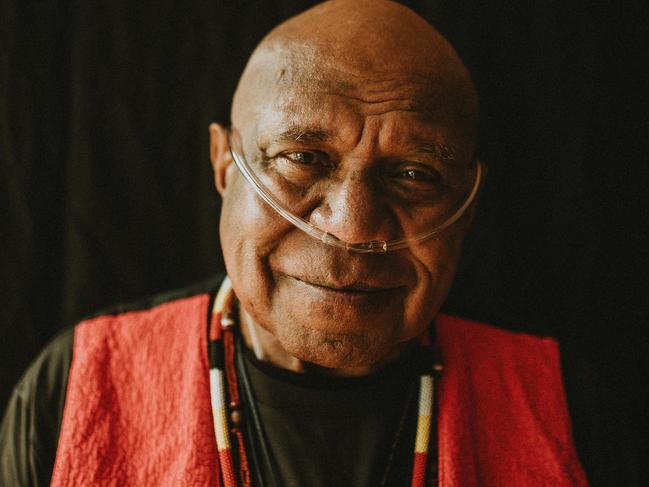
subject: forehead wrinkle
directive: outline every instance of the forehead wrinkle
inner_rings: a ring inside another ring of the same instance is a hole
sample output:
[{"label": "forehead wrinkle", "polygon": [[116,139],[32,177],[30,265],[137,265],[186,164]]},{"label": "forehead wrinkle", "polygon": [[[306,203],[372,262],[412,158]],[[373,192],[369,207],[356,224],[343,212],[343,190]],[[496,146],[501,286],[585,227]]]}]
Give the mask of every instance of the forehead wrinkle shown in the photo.
[{"label": "forehead wrinkle", "polygon": [[290,76],[285,78],[283,82],[272,87],[271,92],[266,98],[266,105],[272,110],[289,111],[294,114],[307,111],[312,108],[322,111],[328,107],[328,99],[341,99],[350,102],[360,116],[379,115],[391,112],[407,112],[419,115],[422,121],[436,123],[442,117],[447,116],[452,107],[446,106],[445,100],[451,100],[456,97],[448,87],[437,87],[434,76],[416,79],[404,78],[378,78],[359,75],[358,80],[345,80],[334,73],[315,70],[312,75],[306,69],[296,77]]},{"label": "forehead wrinkle", "polygon": [[294,52],[299,48],[295,46],[292,50],[286,49],[275,51],[276,54],[282,53],[275,62],[283,65],[280,70],[281,74],[276,81],[278,86],[285,87],[295,85],[323,89],[358,92],[362,91],[370,94],[388,92],[398,90],[402,92],[433,91],[441,84],[443,75],[442,70],[439,66],[427,66],[423,64],[407,68],[394,68],[387,66],[375,66],[365,67],[355,63],[348,66],[349,60],[345,61],[338,56],[322,51],[312,54],[306,54],[302,52]]},{"label": "forehead wrinkle", "polygon": [[[298,88],[293,90],[287,90],[274,97],[269,97],[263,113],[262,120],[275,120],[273,125],[284,119],[283,125],[287,127],[281,134],[282,140],[321,142],[331,137],[340,127],[334,124],[338,114],[343,109],[348,116],[353,117],[360,123],[365,119],[400,112],[413,115],[419,122],[436,125],[447,113],[436,97],[416,94],[412,97],[408,94],[386,93],[386,97],[370,99],[334,91],[306,90]],[[326,127],[332,123],[337,128],[332,132]],[[313,124],[309,120],[321,122]]]},{"label": "forehead wrinkle", "polygon": [[434,70],[412,70],[407,72],[384,69],[379,69],[372,72],[346,69],[340,65],[340,60],[324,61],[321,55],[317,62],[303,62],[295,64],[287,63],[281,70],[283,74],[273,88],[277,97],[290,92],[305,96],[322,94],[341,97],[369,104],[392,102],[405,102],[408,111],[416,111],[417,106],[428,107],[439,104],[447,88],[439,79],[439,73]]},{"label": "forehead wrinkle", "polygon": [[373,105],[392,104],[397,106],[392,110],[388,109],[384,113],[391,111],[400,111],[417,112],[417,106],[420,104],[416,101],[406,96],[387,97],[378,99],[371,99],[360,96],[356,96],[346,93],[326,92],[327,95],[335,96],[362,103],[368,105]]}]

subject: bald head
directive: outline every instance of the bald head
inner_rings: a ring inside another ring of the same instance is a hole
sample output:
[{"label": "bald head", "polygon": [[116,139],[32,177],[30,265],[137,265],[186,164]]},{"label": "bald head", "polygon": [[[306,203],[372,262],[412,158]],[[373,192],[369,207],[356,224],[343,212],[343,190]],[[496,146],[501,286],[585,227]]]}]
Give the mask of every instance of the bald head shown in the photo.
[{"label": "bald head", "polygon": [[[237,150],[273,194],[300,218],[327,234],[347,243],[393,241],[403,235],[414,235],[421,226],[450,214],[450,208],[459,208],[477,177],[474,150],[476,97],[469,74],[449,43],[418,15],[399,4],[382,0],[334,0],[320,5],[278,26],[258,46],[244,71],[233,101],[232,122],[240,136],[232,138]],[[365,374],[396,358],[431,323],[450,287],[470,217],[459,221],[434,240],[413,240],[407,249],[384,254],[354,254],[327,245],[301,231],[275,213],[236,170],[223,126],[211,125],[211,152],[217,187],[223,197],[220,233],[226,267],[241,306],[266,337],[271,361],[283,366],[296,360],[347,374]]]},{"label": "bald head", "polygon": [[[242,76],[235,94],[232,111],[232,124],[244,131],[252,130],[251,136],[255,135],[256,124],[265,111],[283,108],[287,91],[300,92],[303,104],[310,93],[321,92],[336,93],[370,103],[379,103],[392,91],[404,101],[397,109],[416,112],[434,119],[442,115],[452,124],[466,149],[471,153],[475,136],[477,100],[473,84],[468,72],[452,46],[425,20],[401,4],[384,0],[332,0],[321,4],[279,25],[264,38],[253,54]],[[301,107],[293,106],[297,117]]]}]

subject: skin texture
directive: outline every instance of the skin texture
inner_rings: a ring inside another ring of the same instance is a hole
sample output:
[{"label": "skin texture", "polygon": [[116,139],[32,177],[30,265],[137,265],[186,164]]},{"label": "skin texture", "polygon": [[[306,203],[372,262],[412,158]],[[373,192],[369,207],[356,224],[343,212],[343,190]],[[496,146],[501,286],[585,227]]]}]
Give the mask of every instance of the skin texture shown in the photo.
[{"label": "skin texture", "polygon": [[[461,194],[472,181],[476,170],[473,159],[477,102],[471,78],[452,47],[426,22],[402,5],[382,0],[325,2],[277,27],[260,43],[245,69],[233,100],[232,121],[241,136],[244,154],[251,161],[263,154],[278,162],[299,152],[322,154],[337,167],[325,195],[299,215],[346,242],[393,239],[400,222],[369,177],[388,160],[415,160],[426,157],[443,168],[445,180]],[[460,255],[463,238],[472,216],[472,211],[437,238],[389,254],[355,254],[328,246],[306,235],[280,217],[258,197],[233,164],[224,127],[212,123],[210,152],[218,191],[223,197],[220,232],[226,267],[241,305],[242,321],[255,328],[262,345],[264,359],[287,369],[342,375],[365,375],[398,358],[434,319],[448,293]],[[248,327],[242,327],[247,343],[252,339]],[[422,147],[441,149],[434,157]]]}]

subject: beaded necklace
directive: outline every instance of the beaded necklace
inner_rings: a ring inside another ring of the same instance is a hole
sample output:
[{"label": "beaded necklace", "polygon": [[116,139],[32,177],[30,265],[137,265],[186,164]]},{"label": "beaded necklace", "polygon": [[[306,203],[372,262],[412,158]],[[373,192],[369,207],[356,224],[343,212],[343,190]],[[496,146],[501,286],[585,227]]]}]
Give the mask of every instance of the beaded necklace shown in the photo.
[{"label": "beaded necklace", "polygon": [[[235,342],[234,327],[236,323],[233,311],[233,305],[235,298],[230,279],[226,276],[215,298],[211,314],[208,337],[208,352],[210,363],[210,393],[216,445],[218,453],[217,472],[218,485],[225,487],[252,487],[251,472],[241,426],[241,397],[235,362]],[[421,374],[419,380],[419,395],[417,428],[415,441],[411,487],[423,487],[435,479],[427,479],[428,456],[431,439],[431,425],[433,421],[435,376],[441,372],[442,366],[435,361],[431,361],[432,366]],[[426,334],[421,341],[422,346],[432,353],[432,343]],[[235,469],[233,445],[238,454],[238,469]]]}]

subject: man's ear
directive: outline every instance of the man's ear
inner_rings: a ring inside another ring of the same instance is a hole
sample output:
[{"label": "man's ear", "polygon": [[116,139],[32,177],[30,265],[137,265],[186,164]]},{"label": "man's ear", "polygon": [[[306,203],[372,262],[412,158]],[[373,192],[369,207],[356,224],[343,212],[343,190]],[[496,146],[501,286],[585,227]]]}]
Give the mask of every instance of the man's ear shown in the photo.
[{"label": "man's ear", "polygon": [[227,174],[234,169],[233,160],[230,152],[227,131],[222,125],[215,123],[209,124],[210,144],[210,158],[214,173],[215,187],[222,196],[226,188],[228,179]]}]

